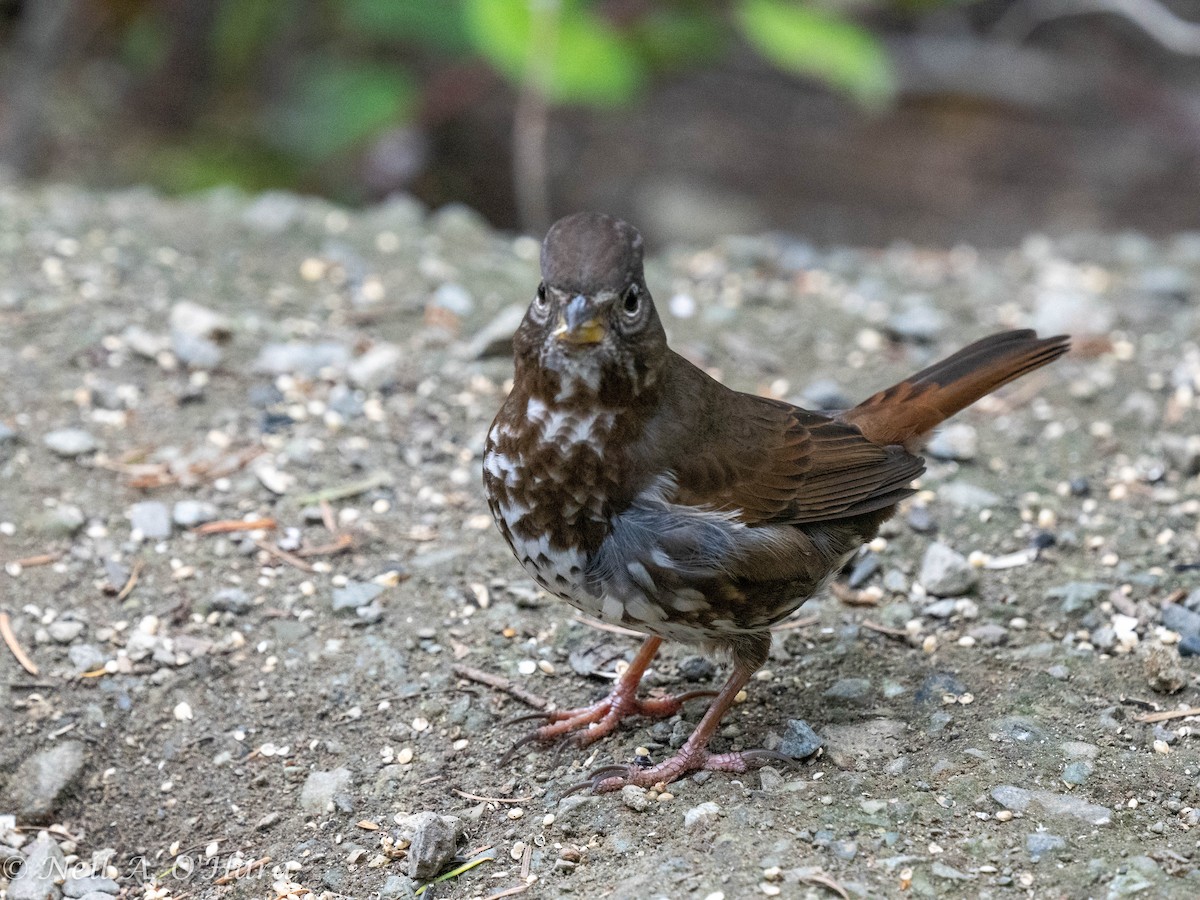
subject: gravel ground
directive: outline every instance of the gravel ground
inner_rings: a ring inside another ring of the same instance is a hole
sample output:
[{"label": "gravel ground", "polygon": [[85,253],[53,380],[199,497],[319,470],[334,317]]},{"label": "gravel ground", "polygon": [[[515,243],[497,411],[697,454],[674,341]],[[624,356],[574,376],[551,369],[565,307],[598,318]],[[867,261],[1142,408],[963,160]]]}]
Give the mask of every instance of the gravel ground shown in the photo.
[{"label": "gravel ground", "polygon": [[[719,748],[777,747],[807,759],[736,778],[716,776],[609,796],[562,795],[592,767],[678,747],[702,708],[665,722],[634,721],[587,752],[532,749],[505,767],[496,761],[527,726],[502,724],[546,701],[576,705],[602,693],[637,641],[590,625],[532,587],[492,528],[478,479],[483,438],[511,371],[504,340],[536,282],[536,241],[495,234],[463,208],[429,214],[404,200],[353,215],[313,200],[219,194],[180,204],[137,191],[108,195],[0,186],[0,617],[10,630],[0,654],[0,893],[10,897],[406,897],[418,882],[476,863],[427,889],[423,897],[686,896],[1192,897],[1200,893],[1200,719],[1196,655],[1200,648],[1200,436],[1198,432],[1200,237],[1083,236],[1054,243],[1033,235],[1011,252],[821,249],[775,235],[656,256],[647,271],[675,346],[734,386],[819,405],[863,397],[988,330],[1023,325],[1082,335],[1075,354],[962,415],[936,439],[922,490],[830,593],[814,599],[777,633],[771,659],[715,741]],[[657,691],[717,686],[722,670],[686,647],[667,648],[647,681]]]}]

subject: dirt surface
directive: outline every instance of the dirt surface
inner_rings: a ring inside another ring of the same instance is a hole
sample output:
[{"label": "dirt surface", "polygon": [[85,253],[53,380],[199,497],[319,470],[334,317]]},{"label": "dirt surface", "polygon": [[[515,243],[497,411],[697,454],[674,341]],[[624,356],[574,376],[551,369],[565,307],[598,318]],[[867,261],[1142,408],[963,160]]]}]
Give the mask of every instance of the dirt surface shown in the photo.
[{"label": "dirt surface", "polygon": [[[735,778],[687,779],[661,792],[562,796],[594,766],[671,753],[703,709],[690,703],[683,721],[635,721],[586,751],[529,749],[507,766],[497,760],[528,726],[503,720],[535,711],[526,701],[461,674],[467,666],[564,707],[598,697],[637,640],[580,622],[566,605],[536,591],[493,530],[478,478],[483,438],[512,369],[503,347],[505,309],[525,303],[536,283],[536,242],[496,235],[461,208],[429,215],[402,201],[358,214],[287,196],[164,202],[142,191],[110,195],[0,187],[0,563],[0,606],[36,675],[0,648],[0,893],[29,897],[36,860],[77,865],[103,897],[406,897],[415,848],[446,872],[456,867],[436,847],[439,830],[474,867],[425,890],[424,897],[571,896],[744,898],[749,896],[1186,897],[1200,893],[1197,717],[1146,721],[1146,714],[1198,707],[1196,648],[1200,640],[1198,431],[1200,238],[1155,243],[1130,234],[1052,242],[1032,236],[1012,252],[816,249],[798,240],[735,238],[653,259],[647,273],[674,345],[736,387],[797,399],[858,399],[988,331],[1020,325],[1090,334],[1077,353],[962,416],[937,442],[922,487],[839,590],[813,599],[777,635],[770,663],[725,722],[717,748],[799,748],[807,721],[824,745],[804,761]],[[666,647],[647,682],[656,692],[713,688],[722,674],[687,647]]]}]

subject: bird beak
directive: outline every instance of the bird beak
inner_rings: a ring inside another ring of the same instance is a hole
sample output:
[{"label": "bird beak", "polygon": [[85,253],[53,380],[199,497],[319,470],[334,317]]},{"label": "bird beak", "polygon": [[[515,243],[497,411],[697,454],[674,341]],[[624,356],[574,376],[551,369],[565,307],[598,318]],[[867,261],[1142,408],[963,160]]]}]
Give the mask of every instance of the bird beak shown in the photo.
[{"label": "bird beak", "polygon": [[598,343],[605,337],[606,329],[598,310],[592,299],[582,295],[576,295],[567,305],[564,311],[560,316],[553,335],[560,340],[575,345],[585,345]]}]

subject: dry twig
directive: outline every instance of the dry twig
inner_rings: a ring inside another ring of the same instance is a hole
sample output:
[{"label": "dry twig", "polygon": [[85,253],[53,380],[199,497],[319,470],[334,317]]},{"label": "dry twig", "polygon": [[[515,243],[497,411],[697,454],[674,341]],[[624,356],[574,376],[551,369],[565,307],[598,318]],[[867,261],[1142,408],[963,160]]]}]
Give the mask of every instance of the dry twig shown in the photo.
[{"label": "dry twig", "polygon": [[0,634],[9,650],[20,665],[29,674],[35,676],[39,674],[38,668],[20,645],[12,629],[10,618],[7,612],[0,611]]},{"label": "dry twig", "polygon": [[132,592],[138,582],[144,563],[142,559],[137,559],[134,564],[126,583],[116,596],[117,603],[125,600]]},{"label": "dry twig", "polygon": [[464,798],[480,802],[492,802],[505,804],[529,802],[533,800],[533,796],[503,798],[501,797],[489,797],[477,795],[457,788],[451,788],[452,792]]},{"label": "dry twig", "polygon": [[1191,707],[1184,709],[1171,710],[1148,713],[1134,717],[1134,720],[1140,723],[1155,723],[1192,716],[1200,716],[1200,707]]},{"label": "dry twig", "polygon": [[255,530],[274,530],[277,526],[276,520],[271,518],[248,520],[223,520],[206,523],[193,529],[193,533],[201,535],[221,534]]},{"label": "dry twig", "polygon": [[14,560],[11,564],[24,568],[32,568],[52,564],[62,557],[62,553],[46,553],[21,559]]},{"label": "dry twig", "polygon": [[524,703],[537,709],[547,709],[552,705],[549,701],[513,683],[510,679],[461,664],[456,664],[451,668],[455,674],[465,679],[489,686],[509,694]]},{"label": "dry twig", "polygon": [[266,856],[244,865],[215,880],[215,884],[220,885],[224,885],[232,883],[237,880],[250,874],[266,865],[271,861],[271,857]]},{"label": "dry twig", "polygon": [[869,620],[864,620],[861,625],[869,630],[893,638],[906,640],[909,635],[905,630],[893,628],[879,624]]},{"label": "dry twig", "polygon": [[254,543],[256,547],[265,552],[302,571],[310,573],[315,571],[312,565],[295,555],[282,549],[275,544],[271,544],[265,541],[257,540]]}]

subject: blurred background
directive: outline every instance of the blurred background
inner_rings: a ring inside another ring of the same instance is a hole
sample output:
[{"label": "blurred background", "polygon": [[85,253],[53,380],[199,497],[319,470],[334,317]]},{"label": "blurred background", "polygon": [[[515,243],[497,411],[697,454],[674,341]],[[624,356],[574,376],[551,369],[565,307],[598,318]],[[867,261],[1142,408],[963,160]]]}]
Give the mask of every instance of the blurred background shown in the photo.
[{"label": "blurred background", "polygon": [[1193,0],[448,0],[0,0],[0,164],[20,176],[106,187],[147,184],[174,195],[231,185],[248,192],[275,189],[317,194],[356,206],[408,191],[433,206],[462,201],[499,227],[537,231],[560,213],[596,207],[631,218],[655,240],[702,240],[721,233],[784,229],[824,242],[1013,243],[1030,230],[1136,229],[1155,234],[1197,227],[1200,191],[1200,4]]}]

